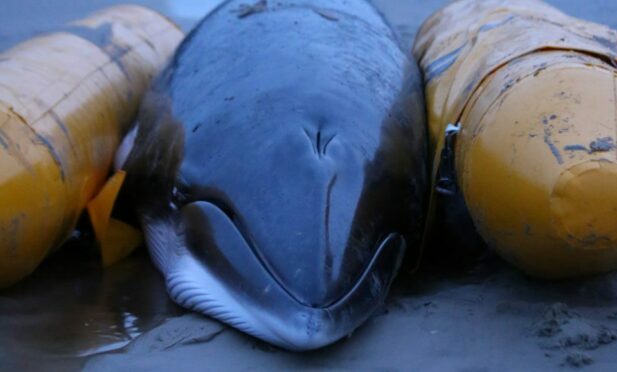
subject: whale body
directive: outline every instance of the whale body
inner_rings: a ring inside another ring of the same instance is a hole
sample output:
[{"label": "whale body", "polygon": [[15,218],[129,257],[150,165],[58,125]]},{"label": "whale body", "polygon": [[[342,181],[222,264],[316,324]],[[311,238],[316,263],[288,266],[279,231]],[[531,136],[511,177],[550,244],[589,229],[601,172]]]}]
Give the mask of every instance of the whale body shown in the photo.
[{"label": "whale body", "polygon": [[255,337],[290,350],[308,350],[322,347],[349,335],[381,305],[406,253],[416,254],[424,220],[427,177],[425,116],[420,74],[415,62],[402,50],[391,28],[369,2],[334,0],[283,0],[246,5],[245,1],[227,1],[202,20],[181,45],[169,65],[155,81],[144,99],[136,128],[127,141],[131,148],[124,163],[129,198],[134,202],[153,261],[164,275],[171,298],[182,306],[213,317]]}]

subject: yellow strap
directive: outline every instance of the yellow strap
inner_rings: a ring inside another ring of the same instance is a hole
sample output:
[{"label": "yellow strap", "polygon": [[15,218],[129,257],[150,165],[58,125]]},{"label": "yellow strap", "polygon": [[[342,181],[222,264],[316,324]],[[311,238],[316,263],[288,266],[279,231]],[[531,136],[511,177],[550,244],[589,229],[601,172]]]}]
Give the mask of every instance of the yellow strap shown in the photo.
[{"label": "yellow strap", "polygon": [[87,206],[88,213],[101,251],[102,260],[105,267],[109,266],[125,258],[135,249],[141,245],[143,241],[142,233],[137,229],[116,219],[111,218],[111,214],[116,200],[126,176],[126,171],[119,170],[108,180],[99,193]]}]

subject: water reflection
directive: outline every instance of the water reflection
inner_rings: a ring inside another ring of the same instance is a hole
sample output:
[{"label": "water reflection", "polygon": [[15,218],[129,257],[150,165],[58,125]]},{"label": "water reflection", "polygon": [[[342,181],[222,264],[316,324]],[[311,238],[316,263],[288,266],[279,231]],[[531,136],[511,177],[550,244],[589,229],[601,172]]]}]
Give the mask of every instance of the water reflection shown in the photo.
[{"label": "water reflection", "polygon": [[182,28],[186,31],[190,30],[198,21],[215,8],[219,4],[224,0],[166,0],[166,13],[172,18],[179,23]]},{"label": "water reflection", "polygon": [[101,269],[96,252],[92,246],[74,242],[64,247],[62,251],[48,259],[34,274],[17,286],[0,293],[0,348],[17,360],[34,355],[38,358],[81,357],[119,349],[144,332],[158,325],[168,318],[180,315],[183,311],[169,301],[160,275],[152,266],[146,253],[142,251],[129,259],[105,270]]}]

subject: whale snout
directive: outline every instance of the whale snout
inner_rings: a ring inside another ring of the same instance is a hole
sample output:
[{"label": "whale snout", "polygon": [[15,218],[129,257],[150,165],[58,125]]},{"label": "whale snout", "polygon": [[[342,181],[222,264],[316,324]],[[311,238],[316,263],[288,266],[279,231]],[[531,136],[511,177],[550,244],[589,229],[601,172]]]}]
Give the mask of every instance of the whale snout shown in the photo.
[{"label": "whale snout", "polygon": [[[325,247],[323,235],[313,235],[314,247],[312,251],[306,238],[297,249],[305,253],[298,256],[290,255],[286,265],[274,266],[268,259],[278,247],[260,247],[253,238],[249,226],[223,206],[207,201],[198,201],[185,205],[180,212],[179,252],[183,252],[176,273],[167,275],[170,295],[179,304],[218,319],[254,336],[286,349],[300,351],[320,348],[347,336],[360,325],[381,305],[398,270],[405,250],[405,240],[400,234],[390,233],[373,242],[370,248],[359,239],[343,246]],[[369,254],[362,264],[356,262],[346,265],[355,250],[366,250]],[[340,262],[333,262],[334,256],[340,256]]]}]

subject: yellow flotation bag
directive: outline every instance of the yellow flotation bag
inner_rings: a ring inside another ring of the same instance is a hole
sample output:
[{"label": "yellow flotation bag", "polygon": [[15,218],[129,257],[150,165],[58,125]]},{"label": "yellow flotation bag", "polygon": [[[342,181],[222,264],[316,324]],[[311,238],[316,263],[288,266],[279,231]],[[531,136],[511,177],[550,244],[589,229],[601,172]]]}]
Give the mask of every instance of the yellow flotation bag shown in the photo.
[{"label": "yellow flotation bag", "polygon": [[[458,0],[442,9],[426,21],[418,36],[413,50],[425,74],[431,145],[434,156],[432,178],[448,192],[455,192],[442,174],[444,154],[452,153],[456,187],[463,196],[474,224],[485,241],[504,258],[531,275],[549,278],[561,278],[600,273],[617,269],[617,153],[616,142],[617,120],[617,33],[607,27],[570,17],[537,0]],[[440,191],[438,187],[433,193],[433,207]]]},{"label": "yellow flotation bag", "polygon": [[[33,271],[50,251],[61,244],[71,233],[85,207],[101,190],[108,176],[115,152],[123,134],[127,132],[143,94],[151,79],[164,65],[182,38],[182,32],[166,18],[151,10],[135,6],[118,6],[100,12],[87,19],[70,24],[49,35],[41,36],[21,44],[0,55],[0,288],[13,284]],[[91,216],[105,220],[94,225],[99,241],[103,245],[119,231],[134,241],[139,237],[126,226],[118,226],[117,220],[110,223],[108,214],[122,179],[119,174],[91,207]],[[118,253],[103,254],[103,260],[110,262],[117,258]]]}]

